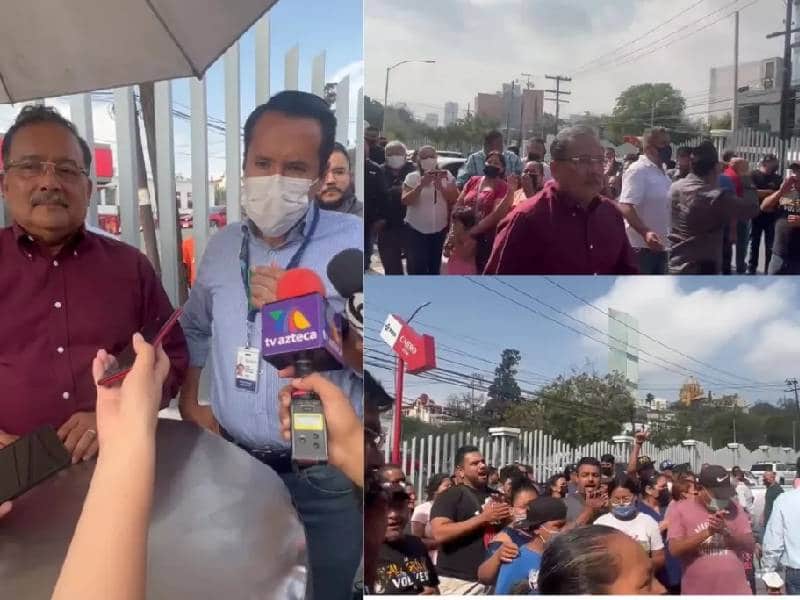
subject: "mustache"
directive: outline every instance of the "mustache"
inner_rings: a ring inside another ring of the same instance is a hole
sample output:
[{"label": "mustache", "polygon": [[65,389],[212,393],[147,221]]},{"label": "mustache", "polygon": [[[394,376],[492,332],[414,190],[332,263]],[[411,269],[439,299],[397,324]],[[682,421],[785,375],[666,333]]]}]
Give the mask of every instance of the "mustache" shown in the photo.
[{"label": "mustache", "polygon": [[51,205],[68,207],[69,203],[63,195],[62,193],[56,191],[54,192],[38,193],[33,196],[31,202],[33,207],[43,205],[47,206]]}]

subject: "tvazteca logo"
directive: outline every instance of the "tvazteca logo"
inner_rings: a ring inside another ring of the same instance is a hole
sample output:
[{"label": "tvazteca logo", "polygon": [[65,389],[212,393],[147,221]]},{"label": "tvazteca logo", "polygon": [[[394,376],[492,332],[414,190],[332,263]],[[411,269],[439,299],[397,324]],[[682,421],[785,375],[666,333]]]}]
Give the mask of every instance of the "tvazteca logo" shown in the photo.
[{"label": "tvazteca logo", "polygon": [[271,318],[276,324],[276,332],[286,334],[291,333],[295,333],[309,329],[311,324],[307,317],[299,309],[293,308],[287,311],[277,310],[269,312]]}]

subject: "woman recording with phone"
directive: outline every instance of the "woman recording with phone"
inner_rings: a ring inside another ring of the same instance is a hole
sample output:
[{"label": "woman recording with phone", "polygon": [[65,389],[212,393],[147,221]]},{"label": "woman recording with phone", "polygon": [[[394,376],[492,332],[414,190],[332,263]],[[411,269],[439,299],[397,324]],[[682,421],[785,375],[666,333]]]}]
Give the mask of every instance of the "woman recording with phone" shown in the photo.
[{"label": "woman recording with phone", "polygon": [[402,203],[407,207],[406,218],[407,239],[406,243],[407,257],[407,271],[409,275],[440,275],[443,245],[449,228],[450,211],[458,196],[458,190],[453,176],[447,171],[438,169],[438,159],[436,151],[432,146],[424,146],[419,149],[417,164],[418,170],[408,174],[403,185]]}]

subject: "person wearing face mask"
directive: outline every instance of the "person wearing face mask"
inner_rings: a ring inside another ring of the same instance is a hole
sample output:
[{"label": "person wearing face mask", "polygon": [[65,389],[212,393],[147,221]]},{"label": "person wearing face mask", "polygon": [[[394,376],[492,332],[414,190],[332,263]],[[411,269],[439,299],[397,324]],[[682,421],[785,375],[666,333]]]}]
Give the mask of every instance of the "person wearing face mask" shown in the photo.
[{"label": "person wearing face mask", "polygon": [[[362,248],[363,224],[357,216],[322,210],[308,198],[312,184],[324,175],[334,144],[336,120],[326,103],[315,95],[297,91],[283,91],[258,107],[249,115],[244,128],[244,171],[242,204],[248,218],[242,223],[233,223],[218,231],[209,241],[181,320],[189,346],[190,366],[179,403],[182,417],[217,433],[278,473],[285,483],[306,530],[312,587],[330,599],[350,598],[355,574],[361,558],[362,517],[352,483],[339,469],[328,465],[293,468],[290,447],[282,436],[278,398],[283,384],[276,369],[261,358],[261,307],[276,300],[276,283],[286,270],[301,267],[313,269],[325,284],[330,305],[338,312],[345,312],[345,304],[327,277],[327,265],[333,256],[348,248]],[[325,376],[342,390],[361,417],[363,382],[349,369],[328,372]],[[199,404],[199,377],[208,360],[212,362],[210,405]],[[256,374],[251,381],[235,377],[235,367],[243,360],[250,362]]]},{"label": "person wearing face mask", "polygon": [[753,553],[754,541],[749,520],[745,512],[734,501],[736,494],[727,471],[723,466],[709,465],[702,469],[697,484],[699,493],[694,497],[679,502],[670,508],[668,538],[670,552],[681,560],[683,567],[681,593],[687,595],[728,595],[751,594],[751,589],[747,579],[741,553]]},{"label": "person wearing face mask", "polygon": [[409,275],[440,275],[444,243],[448,232],[450,212],[459,195],[453,176],[448,171],[438,169],[438,161],[436,150],[431,146],[424,146],[419,149],[418,170],[410,172],[403,183],[402,204],[407,207],[405,219],[406,229],[407,270]]},{"label": "person wearing face mask", "polygon": [[541,138],[533,138],[527,142],[527,153],[526,155],[527,161],[539,163],[542,165],[542,185],[552,180],[550,165],[545,161],[546,153],[546,142]]},{"label": "person wearing face mask", "polygon": [[478,273],[483,272],[489,257],[495,237],[495,233],[498,225],[511,209],[515,193],[519,186],[519,179],[515,176],[506,177],[506,160],[503,153],[493,150],[486,157],[483,175],[469,178],[455,204],[456,208],[467,207],[475,212],[477,224],[468,232],[476,241],[476,262]]},{"label": "person wearing face mask", "polygon": [[543,552],[547,544],[559,534],[566,524],[566,506],[556,498],[544,497],[535,500],[529,504],[525,513],[525,518],[519,524],[519,528],[525,530],[529,533],[528,542],[518,547],[518,552],[514,558],[502,562],[496,579],[495,594],[500,595],[510,594],[521,580],[528,582],[528,594],[534,594],[538,593],[538,576]]},{"label": "person wearing face mask", "polygon": [[406,159],[407,151],[405,145],[398,141],[393,141],[388,143],[385,150],[386,154],[386,162],[379,168],[386,190],[385,200],[382,212],[383,220],[377,235],[378,250],[385,275],[404,275],[403,254],[406,249],[406,234],[405,221],[407,209],[402,200],[404,182],[407,176],[415,170],[415,164]]},{"label": "person wearing face mask", "polygon": [[[756,274],[758,269],[761,241],[763,236],[765,248],[765,274],[769,270],[775,231],[775,214],[761,211],[751,222],[750,237],[750,249],[748,261],[748,274]],[[759,200],[762,201],[780,189],[783,179],[778,171],[780,164],[775,154],[767,154],[761,161],[758,169],[751,174],[751,178],[753,185],[758,191]]]},{"label": "person wearing face mask", "polygon": [[346,148],[341,144],[336,142],[328,162],[327,169],[321,181],[319,190],[316,194],[316,198],[320,204],[320,208],[354,215],[364,218],[364,206],[355,196],[352,177],[350,158]]},{"label": "person wearing face mask", "polygon": [[661,275],[667,273],[667,237],[670,227],[670,187],[672,183],[664,170],[664,165],[670,157],[671,153],[668,134],[664,128],[655,128],[645,133],[643,140],[644,152],[634,164],[623,174],[619,208],[625,218],[628,236],[636,254],[641,274]]},{"label": "person wearing face mask", "polygon": [[486,162],[490,153],[500,153],[503,157],[509,174],[521,175],[522,171],[522,163],[519,156],[508,150],[504,150],[504,142],[502,133],[496,130],[487,133],[484,139],[484,145],[483,150],[470,155],[464,165],[457,178],[457,184],[459,189],[463,189],[467,182],[474,177],[479,177],[483,175]]},{"label": "person wearing face mask", "polygon": [[667,477],[663,473],[652,475],[648,478],[641,480],[641,495],[637,502],[637,506],[642,513],[651,517],[658,524],[660,533],[665,546],[665,566],[657,571],[658,578],[672,596],[679,594],[680,586],[681,565],[679,560],[673,557],[666,546],[669,523],[666,513],[673,498],[667,486]]}]

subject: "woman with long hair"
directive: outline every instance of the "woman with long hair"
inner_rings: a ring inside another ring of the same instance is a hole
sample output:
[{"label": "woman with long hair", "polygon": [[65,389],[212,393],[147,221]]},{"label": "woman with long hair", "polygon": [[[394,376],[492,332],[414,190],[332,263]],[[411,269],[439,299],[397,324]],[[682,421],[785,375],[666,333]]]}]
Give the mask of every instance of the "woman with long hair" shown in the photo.
[{"label": "woman with long hair", "polygon": [[413,511],[411,518],[411,531],[412,535],[419,537],[429,551],[429,555],[434,565],[436,564],[437,552],[439,545],[433,538],[431,530],[430,519],[430,512],[436,497],[454,485],[448,473],[439,473],[432,476],[429,480],[425,490],[425,497],[426,501],[417,506]]}]

